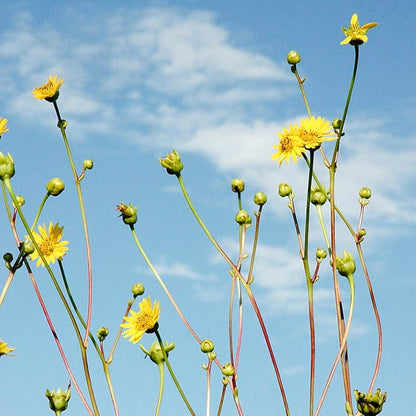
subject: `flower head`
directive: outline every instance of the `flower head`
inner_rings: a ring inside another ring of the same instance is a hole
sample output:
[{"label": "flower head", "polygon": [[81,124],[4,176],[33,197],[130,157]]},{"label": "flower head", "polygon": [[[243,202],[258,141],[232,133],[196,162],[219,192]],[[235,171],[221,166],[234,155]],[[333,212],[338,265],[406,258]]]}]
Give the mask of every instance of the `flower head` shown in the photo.
[{"label": "flower head", "polygon": [[272,161],[278,159],[279,165],[285,160],[287,164],[291,157],[296,162],[298,157],[305,153],[305,149],[302,141],[300,135],[300,130],[297,124],[289,125],[289,129],[283,128],[283,132],[277,134],[280,138],[279,144],[272,146],[277,149],[277,152],[272,155]]},{"label": "flower head", "polygon": [[360,45],[363,43],[367,42],[368,39],[366,35],[367,31],[374,27],[378,24],[374,22],[368,23],[362,26],[359,25],[357,14],[353,14],[351,18],[350,24],[348,28],[342,26],[342,30],[346,37],[340,44],[342,45],[347,44],[356,45]]},{"label": "flower head", "polygon": [[71,389],[69,384],[67,391],[62,391],[59,387],[57,391],[53,390],[46,390],[46,394],[45,394],[49,401],[49,406],[51,410],[55,412],[56,415],[61,415],[61,412],[67,409],[69,400],[71,396]]},{"label": "flower head", "polygon": [[8,347],[8,344],[0,339],[0,357],[4,355],[10,355],[8,354],[16,349],[12,347]]},{"label": "flower head", "polygon": [[2,134],[10,130],[7,129],[7,124],[8,120],[4,118],[0,118],[0,136],[1,138]]},{"label": "flower head", "polygon": [[[48,231],[45,224],[38,226],[39,233],[33,232],[34,239],[38,246],[40,251],[45,258],[48,264],[52,263],[54,264],[56,259],[61,260],[64,255],[66,254],[68,241],[60,241],[63,235],[63,227],[59,227],[58,223],[54,225],[51,221],[49,224]],[[39,251],[35,251],[30,257],[32,261],[38,259],[36,265],[38,268],[40,265],[45,266],[39,255]]]},{"label": "flower head", "polygon": [[175,150],[172,150],[172,153],[168,154],[167,156],[163,158],[159,158],[159,163],[160,161],[161,166],[165,168],[168,174],[175,175],[179,176],[183,168],[183,165],[181,161],[179,153]]},{"label": "flower head", "polygon": [[331,129],[331,124],[322,117],[314,118],[316,117],[309,117],[311,118],[301,120],[300,131],[300,136],[305,148],[310,149],[314,149],[320,146],[322,142],[328,140],[332,140],[336,138]]},{"label": "flower head", "polygon": [[50,76],[48,82],[37,88],[32,91],[35,98],[39,100],[45,99],[48,101],[53,101],[57,99],[59,95],[59,89],[65,79],[57,79],[57,75],[52,76],[54,77]]},{"label": "flower head", "polygon": [[144,299],[139,303],[139,312],[130,311],[130,315],[124,318],[125,322],[120,325],[126,329],[123,333],[124,338],[130,337],[129,341],[136,344],[141,339],[145,332],[154,329],[158,322],[160,315],[160,301],[154,301],[153,307],[151,303],[150,297]]},{"label": "flower head", "polygon": [[387,394],[385,393],[383,394],[380,389],[378,389],[374,394],[370,392],[366,394],[362,393],[361,394],[358,390],[354,390],[354,395],[357,402],[357,407],[360,413],[364,416],[373,416],[378,414],[382,411],[383,405],[387,398]]}]

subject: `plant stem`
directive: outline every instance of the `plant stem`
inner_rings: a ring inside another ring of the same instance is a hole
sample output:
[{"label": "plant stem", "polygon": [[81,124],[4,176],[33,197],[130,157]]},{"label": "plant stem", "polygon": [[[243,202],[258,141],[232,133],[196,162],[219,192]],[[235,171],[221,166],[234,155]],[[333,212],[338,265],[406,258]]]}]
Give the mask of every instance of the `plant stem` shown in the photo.
[{"label": "plant stem", "polygon": [[164,363],[162,362],[158,364],[159,374],[160,378],[159,389],[158,399],[155,414],[155,416],[158,416],[159,414],[162,400],[164,387]]}]

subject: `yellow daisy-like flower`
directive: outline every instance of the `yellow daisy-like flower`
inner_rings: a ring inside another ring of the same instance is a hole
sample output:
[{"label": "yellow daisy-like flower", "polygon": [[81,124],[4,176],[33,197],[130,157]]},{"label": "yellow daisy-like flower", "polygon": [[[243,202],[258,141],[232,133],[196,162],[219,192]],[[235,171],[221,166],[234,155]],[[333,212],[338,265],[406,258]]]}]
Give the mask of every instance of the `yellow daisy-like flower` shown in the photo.
[{"label": "yellow daisy-like flower", "polygon": [[[41,253],[43,254],[48,264],[55,263],[56,259],[61,260],[64,255],[66,254],[68,241],[60,241],[63,235],[63,227],[59,227],[58,223],[54,225],[51,221],[47,230],[45,224],[38,226],[39,233],[34,231],[33,235]],[[31,260],[34,260],[38,259],[36,265],[38,268],[41,264],[44,268],[44,264],[37,251],[30,255]]]},{"label": "yellow daisy-like flower", "polygon": [[305,148],[300,136],[300,130],[297,124],[289,125],[289,129],[283,128],[283,133],[279,132],[278,135],[280,138],[280,143],[272,146],[277,149],[277,152],[272,155],[272,160],[278,159],[279,167],[284,160],[288,164],[291,157],[296,163],[298,158],[305,152]]},{"label": "yellow daisy-like flower", "polygon": [[0,118],[0,136],[1,138],[2,134],[10,130],[7,129],[7,124],[8,120],[4,118]]},{"label": "yellow daisy-like flower", "polygon": [[8,347],[8,344],[0,339],[0,357],[4,355],[10,355],[8,354],[16,349],[12,347]]},{"label": "yellow daisy-like flower", "polygon": [[367,42],[368,38],[366,35],[367,31],[374,27],[378,24],[374,22],[368,23],[362,26],[359,25],[357,14],[353,14],[351,18],[350,24],[348,28],[342,27],[342,31],[343,31],[346,37],[340,44],[342,45],[347,44],[356,45],[360,45],[363,43]]},{"label": "yellow daisy-like flower", "polygon": [[57,75],[52,76],[54,77],[50,76],[48,82],[44,84],[40,87],[34,89],[33,92],[34,97],[39,100],[45,99],[49,101],[56,100],[59,94],[59,89],[65,79],[57,79]]},{"label": "yellow daisy-like flower", "polygon": [[139,303],[139,312],[130,311],[130,315],[124,318],[125,322],[120,326],[127,329],[123,333],[124,338],[130,337],[129,341],[135,344],[141,339],[145,332],[153,329],[157,325],[160,315],[161,308],[160,307],[160,301],[154,301],[153,307],[151,303],[150,297],[144,299]]},{"label": "yellow daisy-like flower", "polygon": [[300,133],[300,137],[306,149],[314,149],[320,146],[323,141],[333,140],[337,137],[333,132],[330,123],[321,117],[315,118],[316,117],[311,117],[308,119],[301,120]]}]

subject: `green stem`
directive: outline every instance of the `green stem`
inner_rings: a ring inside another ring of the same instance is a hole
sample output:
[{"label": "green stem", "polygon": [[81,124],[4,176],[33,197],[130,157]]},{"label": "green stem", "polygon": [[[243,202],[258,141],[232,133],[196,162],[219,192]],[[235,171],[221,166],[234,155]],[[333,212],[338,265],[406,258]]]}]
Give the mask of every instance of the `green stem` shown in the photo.
[{"label": "green stem", "polygon": [[305,79],[301,79],[301,78],[298,73],[296,66],[297,65],[293,65],[292,67],[292,71],[296,77],[297,80],[299,85],[304,102],[307,112],[309,117],[311,117],[311,113],[306,95],[306,93],[303,86]]},{"label": "green stem", "polygon": [[166,364],[173,381],[187,408],[188,408],[189,413],[194,416],[196,416],[186,397],[174,373],[169,361],[168,356],[164,347],[163,342],[159,333],[157,329],[156,328],[155,333],[155,334],[160,345],[164,360]]},{"label": "green stem", "polygon": [[155,416],[158,416],[159,414],[162,400],[164,385],[164,363],[162,362],[158,364],[159,373],[160,377],[159,392],[158,396],[158,400],[155,413]]}]

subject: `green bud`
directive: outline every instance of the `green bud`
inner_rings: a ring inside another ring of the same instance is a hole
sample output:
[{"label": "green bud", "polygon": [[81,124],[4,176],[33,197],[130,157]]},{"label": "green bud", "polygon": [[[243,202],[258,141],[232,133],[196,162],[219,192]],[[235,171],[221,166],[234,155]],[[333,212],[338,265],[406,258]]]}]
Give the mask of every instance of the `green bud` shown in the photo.
[{"label": "green bud", "polygon": [[97,336],[100,342],[104,341],[107,336],[108,336],[109,332],[108,328],[106,327],[100,327],[97,332]]},{"label": "green bud", "polygon": [[237,223],[241,225],[245,224],[249,224],[251,223],[251,219],[247,211],[245,210],[241,210],[237,212],[235,219]]},{"label": "green bud", "polygon": [[175,150],[172,150],[172,153],[168,154],[165,158],[159,158],[159,161],[162,167],[166,168],[168,174],[175,175],[179,176],[183,168],[183,165],[181,161],[180,156]]},{"label": "green bud", "polygon": [[285,197],[289,196],[292,192],[292,190],[291,186],[285,183],[282,183],[279,185],[278,192],[281,197]]},{"label": "green bud", "polygon": [[337,118],[332,121],[332,126],[334,129],[338,129],[340,128],[342,124],[342,120],[338,118]]},{"label": "green bud", "polygon": [[322,261],[327,256],[327,252],[323,249],[322,248],[318,248],[316,251],[316,258],[318,261]]},{"label": "green bud", "polygon": [[[25,203],[25,198],[21,195],[16,195],[16,200],[19,207],[22,207]],[[14,202],[13,201],[13,205],[16,209]]]},{"label": "green bud", "polygon": [[[57,126],[58,128],[62,129],[66,129],[66,128],[68,124],[69,123],[65,120],[62,119],[58,121]],[[57,93],[59,96],[59,91]],[[44,99],[48,100],[47,98]]]},{"label": "green bud", "polygon": [[216,359],[217,355],[215,352],[210,352],[206,355],[208,355],[209,360],[214,361]]},{"label": "green bud", "polygon": [[214,345],[213,341],[209,340],[210,339],[206,339],[201,342],[200,348],[203,353],[209,353],[213,351],[214,349]]},{"label": "green bud", "polygon": [[22,248],[25,255],[29,255],[31,254],[35,251],[35,247],[32,242],[28,241],[28,242],[23,243],[23,247]]},{"label": "green bud", "polygon": [[363,241],[364,237],[367,233],[366,229],[362,228],[358,231],[358,240],[359,242]]},{"label": "green bud", "polygon": [[337,257],[336,258],[336,266],[339,273],[342,276],[349,278],[355,273],[356,267],[354,259],[350,253],[345,250],[344,249],[343,255],[344,253],[343,258]]},{"label": "green bud", "polygon": [[266,194],[260,191],[261,192],[257,192],[254,197],[254,203],[260,206],[262,206],[267,202],[267,198]]},{"label": "green bud", "polygon": [[135,207],[131,204],[127,205],[123,203],[120,204],[120,205],[115,208],[121,213],[120,215],[122,218],[124,223],[130,225],[134,225],[137,221],[137,207]]},{"label": "green bud", "polygon": [[14,162],[12,157],[9,153],[7,156],[0,152],[0,180],[3,180],[11,178],[15,173]]},{"label": "green bud", "polygon": [[89,170],[93,168],[94,164],[93,165],[93,160],[91,159],[85,159],[83,162],[83,169],[86,170],[88,169]]},{"label": "green bud", "polygon": [[321,191],[321,189],[317,186],[318,187],[313,187],[311,190],[310,199],[312,204],[317,205],[322,205],[326,202],[327,198],[326,194],[325,193]]},{"label": "green bud", "polygon": [[56,415],[60,415],[62,411],[66,410],[67,409],[71,394],[70,391],[70,386],[68,386],[67,392],[63,392],[59,387],[56,393],[53,389],[52,391],[46,390],[46,396],[49,400],[49,405],[50,409],[54,411]]},{"label": "green bud", "polygon": [[357,404],[357,408],[360,413],[364,416],[371,416],[379,414],[382,410],[383,405],[387,398],[387,393],[382,393],[380,389],[378,389],[374,394],[370,393],[365,394],[357,391],[359,390],[354,390],[354,394]]},{"label": "green bud", "polygon": [[12,253],[8,252],[6,252],[3,256],[4,261],[8,263],[10,263],[13,261],[13,257],[14,258]]},{"label": "green bud", "polygon": [[359,196],[364,199],[369,199],[371,196],[371,189],[367,187],[362,187],[359,192]]},{"label": "green bud", "polygon": [[230,376],[234,375],[235,370],[234,369],[231,363],[228,363],[224,365],[221,370],[224,376]]},{"label": "green bud", "polygon": [[140,282],[135,284],[134,284],[131,289],[132,292],[135,299],[138,296],[142,296],[145,291],[144,285]]},{"label": "green bud", "polygon": [[238,178],[234,178],[236,179],[232,179],[231,183],[231,187],[232,191],[237,193],[238,192],[240,193],[244,191],[245,187],[245,184],[243,180]]},{"label": "green bud", "polygon": [[[153,362],[158,365],[163,363],[165,361],[163,353],[160,345],[158,341],[154,341],[148,352],[143,346],[144,345],[140,345],[140,347],[145,354],[148,355]],[[169,356],[169,352],[175,348],[175,344],[173,343],[168,343],[168,341],[165,341],[164,346],[165,351],[167,356]]]},{"label": "green bud", "polygon": [[63,181],[59,178],[53,178],[47,183],[46,188],[48,194],[53,196],[57,196],[61,193],[62,193],[65,188],[65,185]]},{"label": "green bud", "polygon": [[293,50],[292,50],[288,53],[287,58],[287,60],[288,64],[292,65],[296,65],[297,64],[301,61],[301,57],[299,53]]}]

